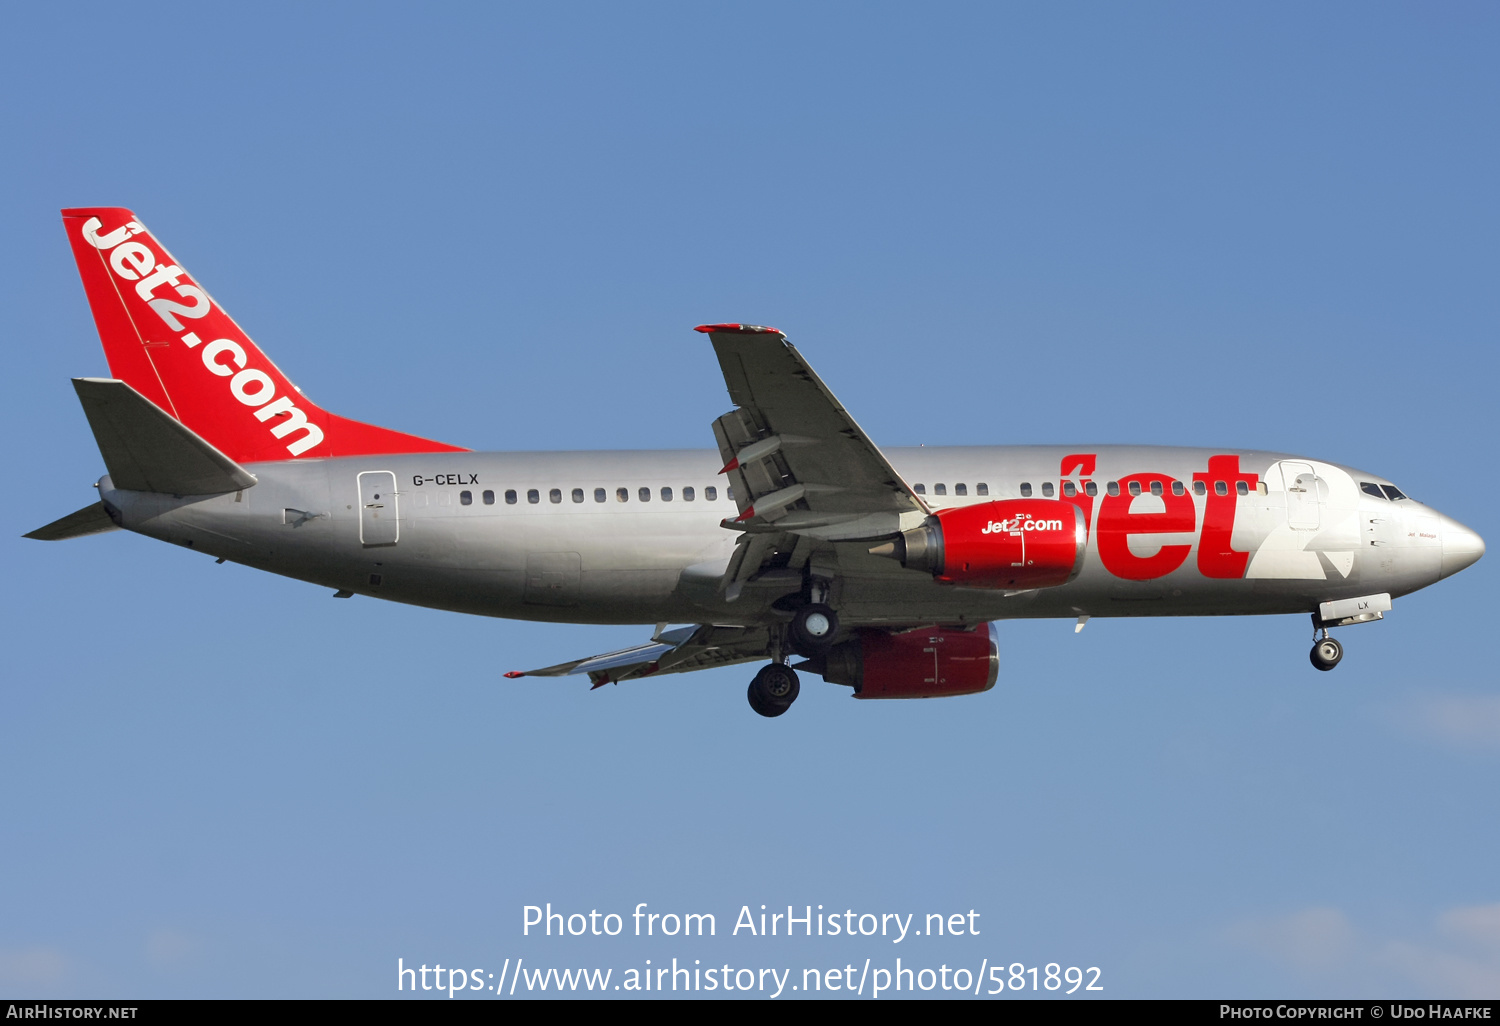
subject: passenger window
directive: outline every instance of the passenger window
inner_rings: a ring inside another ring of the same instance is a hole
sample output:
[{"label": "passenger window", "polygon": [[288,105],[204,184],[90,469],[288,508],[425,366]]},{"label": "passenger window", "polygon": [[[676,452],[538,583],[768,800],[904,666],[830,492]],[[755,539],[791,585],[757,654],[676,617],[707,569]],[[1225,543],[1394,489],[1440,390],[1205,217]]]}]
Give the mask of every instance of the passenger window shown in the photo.
[{"label": "passenger window", "polygon": [[989,491],[987,483],[980,482],[976,486],[976,494],[979,496],[989,496]]},{"label": "passenger window", "polygon": [[597,486],[594,490],[594,501],[597,503],[606,503],[607,495],[606,489]]},{"label": "passenger window", "polygon": [[726,496],[730,501],[734,501],[734,494],[732,486],[729,486],[725,488]]},{"label": "passenger window", "polygon": [[690,502],[695,501],[695,489],[691,486],[685,486],[682,490],[682,495],[683,501]]},{"label": "passenger window", "polygon": [[1051,481],[1042,483],[1042,493],[1044,497],[1054,497],[1054,485]]},{"label": "passenger window", "polygon": [[916,494],[923,495],[927,494],[925,484],[919,483],[913,486]]},{"label": "passenger window", "polygon": [[1154,481],[1150,483],[1150,490],[1152,495],[1161,496],[1164,490],[1162,483],[1158,481]]},{"label": "passenger window", "polygon": [[1382,490],[1386,493],[1387,497],[1394,501],[1408,499],[1399,489],[1392,485],[1382,485]]},{"label": "passenger window", "polygon": [[1070,481],[1065,481],[1063,484],[1063,495],[1070,497],[1075,496],[1077,491],[1075,484]]},{"label": "passenger window", "polygon": [[493,505],[495,502],[495,494],[493,490],[485,490],[482,494],[483,503],[486,505]]},{"label": "passenger window", "polygon": [[673,499],[673,491],[671,487],[667,487],[663,486],[660,491],[662,502],[671,502]]},{"label": "passenger window", "polygon": [[621,487],[616,490],[616,495],[617,501],[623,503],[628,501],[629,497],[629,493],[628,489],[624,487]]},{"label": "passenger window", "polygon": [[1248,483],[1242,480],[1236,483],[1236,491],[1238,495],[1245,496],[1249,494],[1249,490]]},{"label": "passenger window", "polygon": [[638,497],[641,502],[649,502],[651,499],[651,491],[649,487],[640,487],[638,490]]},{"label": "passenger window", "polygon": [[714,486],[707,486],[704,491],[705,501],[718,501],[717,488]]},{"label": "passenger window", "polygon": [[551,503],[558,504],[562,502],[562,494],[561,489],[553,488],[549,492],[549,499]]},{"label": "passenger window", "polygon": [[1136,481],[1131,481],[1128,486],[1128,491],[1131,496],[1139,496],[1142,490],[1140,482]]},{"label": "passenger window", "polygon": [[1118,496],[1120,493],[1119,485],[1117,481],[1111,481],[1107,483],[1106,490],[1110,496]]},{"label": "passenger window", "polygon": [[508,489],[505,493],[505,502],[508,504],[517,504],[517,492],[513,489]]},{"label": "passenger window", "polygon": [[1022,482],[1019,487],[1019,492],[1022,497],[1030,497],[1032,494],[1032,485],[1028,482]]},{"label": "passenger window", "polygon": [[527,495],[528,502],[532,504],[539,503],[540,499],[538,490],[534,488],[528,490]]},{"label": "passenger window", "polygon": [[1175,496],[1181,496],[1185,494],[1185,487],[1182,481],[1174,480],[1171,485],[1172,489],[1172,494]]},{"label": "passenger window", "polygon": [[1386,497],[1378,484],[1371,482],[1361,482],[1360,487],[1361,491],[1376,498],[1385,499]]},{"label": "passenger window", "polygon": [[1090,481],[1085,483],[1084,488],[1085,494],[1092,497],[1098,495],[1098,488],[1096,482]]},{"label": "passenger window", "polygon": [[939,495],[946,495],[947,491],[946,484],[942,483],[938,483],[934,485],[934,494]]},{"label": "passenger window", "polygon": [[1204,481],[1199,480],[1194,482],[1193,487],[1194,493],[1199,496],[1202,496],[1206,494],[1206,485]]},{"label": "passenger window", "polygon": [[1214,481],[1215,494],[1223,496],[1228,494],[1228,490],[1227,483],[1223,481]]},{"label": "passenger window", "polygon": [[574,503],[584,503],[584,490],[581,488],[573,488],[571,494],[571,498]]},{"label": "passenger window", "polygon": [[1257,481],[1256,488],[1257,493],[1264,496],[1268,494],[1268,490],[1265,480]]},{"label": "passenger window", "polygon": [[967,496],[967,487],[965,483],[957,483],[954,487],[954,494],[957,496]]},{"label": "passenger window", "polygon": [[467,506],[472,504],[473,500],[472,492],[468,490],[460,491],[460,501],[461,505]]}]

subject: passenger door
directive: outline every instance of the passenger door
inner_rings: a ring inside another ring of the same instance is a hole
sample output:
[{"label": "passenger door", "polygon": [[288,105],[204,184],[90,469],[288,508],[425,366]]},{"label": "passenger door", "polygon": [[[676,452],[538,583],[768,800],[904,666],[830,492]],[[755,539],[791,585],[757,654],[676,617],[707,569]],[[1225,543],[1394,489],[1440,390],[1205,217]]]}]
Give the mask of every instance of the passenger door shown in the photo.
[{"label": "passenger door", "polygon": [[1321,510],[1320,483],[1312,467],[1308,464],[1282,461],[1280,465],[1286,497],[1288,526],[1296,530],[1317,531],[1321,522]]}]

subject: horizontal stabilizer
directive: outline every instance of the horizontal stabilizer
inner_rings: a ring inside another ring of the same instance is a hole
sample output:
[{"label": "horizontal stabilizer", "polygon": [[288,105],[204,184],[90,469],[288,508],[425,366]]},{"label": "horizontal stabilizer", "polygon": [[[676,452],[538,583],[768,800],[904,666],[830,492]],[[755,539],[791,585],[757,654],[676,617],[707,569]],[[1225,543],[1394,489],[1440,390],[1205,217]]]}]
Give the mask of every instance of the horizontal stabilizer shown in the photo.
[{"label": "horizontal stabilizer", "polygon": [[258,479],[122,380],[80,378],[72,380],[115,488],[180,495],[215,494],[252,487]]},{"label": "horizontal stabilizer", "polygon": [[111,531],[119,529],[101,502],[97,502],[24,535],[27,538],[49,541],[63,540]]}]

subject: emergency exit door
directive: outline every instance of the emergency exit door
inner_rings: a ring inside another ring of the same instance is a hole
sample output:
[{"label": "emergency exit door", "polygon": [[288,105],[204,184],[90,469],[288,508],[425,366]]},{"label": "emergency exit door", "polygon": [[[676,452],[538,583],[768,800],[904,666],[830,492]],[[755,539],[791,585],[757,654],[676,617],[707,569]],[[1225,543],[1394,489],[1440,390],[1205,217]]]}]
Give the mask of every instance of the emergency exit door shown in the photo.
[{"label": "emergency exit door", "polygon": [[399,528],[396,483],[395,475],[391,472],[363,472],[358,475],[360,506],[360,539],[364,546],[393,545],[398,541]]}]

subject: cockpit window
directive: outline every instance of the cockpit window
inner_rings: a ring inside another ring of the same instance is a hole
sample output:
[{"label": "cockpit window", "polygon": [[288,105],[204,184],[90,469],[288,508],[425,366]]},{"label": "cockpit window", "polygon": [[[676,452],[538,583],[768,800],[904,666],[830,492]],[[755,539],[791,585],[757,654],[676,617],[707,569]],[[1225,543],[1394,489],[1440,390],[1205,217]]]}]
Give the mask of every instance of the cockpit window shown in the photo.
[{"label": "cockpit window", "polygon": [[1392,485],[1382,485],[1381,487],[1387,497],[1393,501],[1408,499],[1399,489]]},{"label": "cockpit window", "polygon": [[1361,491],[1376,498],[1386,498],[1378,484],[1371,482],[1361,482],[1360,487]]}]

